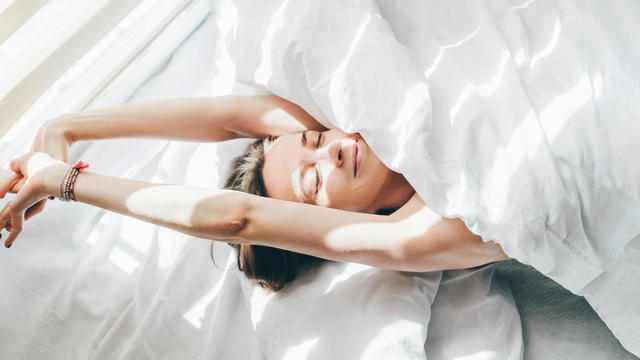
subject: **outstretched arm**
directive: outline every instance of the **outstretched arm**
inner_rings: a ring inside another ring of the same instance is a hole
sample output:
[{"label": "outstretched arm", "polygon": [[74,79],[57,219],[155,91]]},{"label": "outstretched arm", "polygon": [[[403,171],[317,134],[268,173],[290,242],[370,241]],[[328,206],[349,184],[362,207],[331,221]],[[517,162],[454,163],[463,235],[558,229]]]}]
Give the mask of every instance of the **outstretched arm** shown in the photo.
[{"label": "outstretched arm", "polygon": [[276,247],[332,260],[356,262],[393,270],[418,272],[468,268],[508,258],[499,245],[492,242],[486,242],[468,230],[462,220],[443,218],[431,211],[416,194],[410,201],[392,215],[388,216],[351,212],[300,203],[286,202],[271,198],[251,197],[245,206],[245,224],[237,236],[248,243]]},{"label": "outstretched arm", "polygon": [[202,141],[222,141],[240,137],[250,137],[254,138],[303,131],[309,129],[320,130],[324,128],[301,108],[295,104],[274,95],[248,96],[231,96],[167,99],[130,103],[111,108],[94,110],[64,115],[48,124],[65,134],[70,141],[90,140],[120,137],[145,137]]},{"label": "outstretched arm", "polygon": [[[198,237],[226,242],[264,245],[312,255],[331,260],[356,262],[390,269],[406,271],[428,271],[471,267],[507,258],[497,244],[484,242],[466,229],[460,220],[441,218],[422,205],[417,196],[392,216],[385,216],[351,212],[261,197],[240,192],[208,189],[189,186],[156,184],[107,176],[87,171],[79,174],[74,191],[78,201],[170,228]],[[26,199],[32,202],[48,195],[57,196],[58,189],[68,165],[53,162],[33,176],[31,194],[18,193],[15,202],[3,210],[0,220],[8,219],[5,212],[11,214],[25,210],[30,205]],[[12,232],[9,241],[13,241],[17,235]],[[22,157],[26,163],[29,157]]]},{"label": "outstretched arm", "polygon": [[[310,129],[317,130],[324,130],[323,126],[297,105],[274,95],[263,95],[259,96],[232,96],[166,99],[132,103],[109,108],[69,114],[47,121],[36,133],[31,150],[45,152],[54,158],[66,162],[68,157],[68,149],[75,141],[102,139],[120,137],[145,137],[202,141],[222,141],[242,137],[263,137],[269,135],[278,135]],[[45,201],[41,201],[28,210],[32,216],[44,209]],[[11,192],[18,191],[11,188]]]}]

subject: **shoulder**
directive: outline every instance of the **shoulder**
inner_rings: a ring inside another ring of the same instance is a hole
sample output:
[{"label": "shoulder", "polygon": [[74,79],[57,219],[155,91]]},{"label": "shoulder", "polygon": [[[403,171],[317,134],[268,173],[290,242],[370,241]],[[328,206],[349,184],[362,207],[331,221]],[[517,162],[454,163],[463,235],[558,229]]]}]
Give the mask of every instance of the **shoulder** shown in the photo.
[{"label": "shoulder", "polygon": [[416,216],[424,217],[430,210],[425,203],[418,194],[419,193],[414,193],[407,203],[406,203],[399,209],[392,214],[391,217],[397,220],[402,220],[406,219],[410,217],[418,217]]}]

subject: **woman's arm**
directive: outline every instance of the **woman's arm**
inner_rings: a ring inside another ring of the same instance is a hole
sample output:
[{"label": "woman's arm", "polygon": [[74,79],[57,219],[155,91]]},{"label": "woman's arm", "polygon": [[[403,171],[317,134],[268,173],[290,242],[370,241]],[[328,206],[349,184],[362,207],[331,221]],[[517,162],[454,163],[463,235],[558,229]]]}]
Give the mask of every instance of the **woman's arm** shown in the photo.
[{"label": "woman's arm", "polygon": [[[56,159],[67,162],[68,158],[68,149],[75,141],[123,137],[150,137],[174,139],[208,141],[222,141],[240,137],[263,137],[269,135],[278,135],[311,129],[324,131],[324,127],[298,106],[286,100],[273,95],[262,96],[228,96],[205,98],[168,99],[126,104],[117,107],[64,115],[48,121],[39,128],[34,138],[31,150],[35,152],[44,152]],[[29,208],[29,217],[42,211],[47,201],[43,200]],[[11,188],[10,192],[15,193],[18,188]]]},{"label": "woman's arm", "polygon": [[[73,189],[77,201],[129,216],[161,226],[167,227],[194,236],[213,240],[228,241],[238,240],[235,236],[245,224],[243,214],[245,213],[243,193],[232,191],[212,189],[181,185],[151,183],[103,175],[88,171],[81,171],[78,176]],[[40,181],[46,195],[58,196],[59,187],[69,166],[65,164],[56,164],[44,169]]]},{"label": "woman's arm", "polygon": [[[402,208],[392,216],[371,215],[261,197],[240,192],[208,189],[188,186],[156,184],[113,177],[83,171],[78,175],[74,189],[76,199],[82,202],[180,231],[198,237],[222,241],[271,246],[333,260],[356,262],[390,269],[408,271],[428,271],[471,267],[507,258],[498,245],[484,242],[466,229],[460,220],[442,218],[431,212],[416,195]],[[4,228],[9,223],[10,236],[5,240],[6,245],[11,245],[22,229],[23,219],[26,209],[48,195],[57,196],[60,184],[69,166],[42,153],[35,152],[13,160],[10,165],[15,174],[13,178],[26,180],[17,195],[0,213],[0,226]],[[11,186],[11,180],[0,186],[0,199]]]},{"label": "woman's arm", "polygon": [[124,104],[116,107],[69,114],[60,117],[49,124],[66,135],[71,142],[87,140],[121,137],[146,137],[202,141],[222,141],[240,137],[261,137],[303,131],[307,129],[322,129],[324,128],[300,107],[286,100],[273,95],[262,96],[232,96],[167,99]]},{"label": "woman's arm", "polygon": [[432,212],[416,194],[409,202],[391,216],[386,216],[352,212],[261,197],[252,197],[243,208],[248,212],[245,216],[245,225],[237,236],[247,243],[276,247],[332,260],[356,262],[393,270],[418,272],[468,268],[508,258],[499,245],[492,242],[485,242],[467,229],[462,220],[444,218]]},{"label": "woman's arm", "polygon": [[[306,204],[261,197],[240,192],[207,189],[180,185],[165,185],[122,179],[83,171],[78,177],[74,191],[79,201],[203,238],[222,241],[270,246],[332,260],[356,262],[389,269],[405,271],[429,271],[472,267],[508,258],[497,244],[483,242],[481,238],[469,232],[460,220],[442,218],[429,210],[416,195],[409,203],[392,216],[375,215],[332,209]],[[57,195],[58,187],[67,167],[56,165],[48,174],[46,184],[47,194]]]}]

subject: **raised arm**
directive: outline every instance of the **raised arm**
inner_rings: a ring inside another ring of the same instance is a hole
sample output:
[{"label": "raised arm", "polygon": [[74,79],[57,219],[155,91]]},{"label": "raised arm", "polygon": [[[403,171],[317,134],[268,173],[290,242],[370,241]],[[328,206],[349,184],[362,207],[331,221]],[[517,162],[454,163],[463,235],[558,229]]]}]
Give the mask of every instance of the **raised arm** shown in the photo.
[{"label": "raised arm", "polygon": [[[442,218],[430,211],[416,195],[394,215],[386,216],[358,213],[256,196],[240,192],[208,189],[189,186],[156,184],[107,176],[87,171],[79,173],[74,191],[78,201],[170,228],[198,237],[221,241],[271,246],[332,260],[356,262],[400,271],[428,271],[471,267],[507,258],[498,245],[484,242],[466,229],[460,220]],[[47,195],[56,196],[68,165],[43,158],[47,154],[41,154],[30,161],[28,155],[21,158],[23,172],[38,172],[3,212],[0,220],[5,221],[10,218],[20,223],[17,233],[12,233],[9,241],[13,241],[21,229],[21,217],[27,207]],[[12,163],[12,170],[19,166]]]},{"label": "raised arm", "polygon": [[[500,247],[492,242],[486,243],[479,237],[469,232],[461,220],[443,218],[432,212],[416,195],[402,208],[392,216],[386,216],[352,212],[293,202],[261,197],[240,192],[213,190],[176,185],[159,185],[104,176],[87,172],[79,177],[76,189],[78,200],[163,226],[167,226],[198,237],[229,242],[263,245],[285,249],[331,260],[356,262],[389,269],[405,271],[431,271],[472,267],[507,258]],[[60,178],[59,173],[51,183],[50,190],[56,191]]]},{"label": "raised arm", "polygon": [[[310,129],[324,130],[323,126],[297,105],[274,95],[263,95],[259,96],[228,96],[201,98],[166,99],[126,104],[111,108],[68,114],[59,117],[46,122],[36,133],[31,150],[38,152],[44,152],[56,159],[66,162],[68,158],[68,149],[75,141],[102,139],[120,137],[145,137],[202,141],[222,141],[240,137],[263,137],[269,135],[278,135]],[[35,215],[44,209],[45,201],[41,201],[29,210],[30,214]]]},{"label": "raised arm", "polygon": [[251,197],[246,200],[244,221],[245,225],[236,236],[247,243],[276,247],[332,260],[356,262],[393,270],[418,272],[468,268],[508,258],[499,245],[492,242],[485,242],[467,229],[462,220],[443,218],[431,211],[416,194],[407,204],[390,216],[377,215],[345,211],[300,203],[286,202],[271,198]]},{"label": "raised arm", "polygon": [[300,107],[286,100],[273,95],[260,96],[232,96],[166,99],[131,103],[109,108],[64,115],[48,124],[63,132],[71,142],[87,140],[121,137],[145,137],[202,141],[222,141],[240,137],[263,137],[269,135],[278,135],[310,129],[320,130],[324,128]]}]

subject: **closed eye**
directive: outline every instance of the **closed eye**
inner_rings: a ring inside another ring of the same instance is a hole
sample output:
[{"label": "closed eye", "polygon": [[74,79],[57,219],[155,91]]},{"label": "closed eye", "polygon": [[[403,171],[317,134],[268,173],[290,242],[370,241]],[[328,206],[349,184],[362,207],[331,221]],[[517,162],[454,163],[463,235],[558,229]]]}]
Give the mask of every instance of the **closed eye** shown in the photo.
[{"label": "closed eye", "polygon": [[316,168],[316,181],[315,194],[317,195],[318,191],[319,193],[320,183],[320,174],[317,166]]},{"label": "closed eye", "polygon": [[316,148],[319,148],[321,143],[322,133],[319,133],[318,135]]}]

